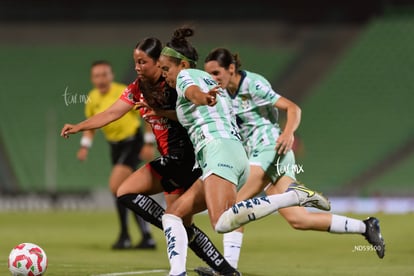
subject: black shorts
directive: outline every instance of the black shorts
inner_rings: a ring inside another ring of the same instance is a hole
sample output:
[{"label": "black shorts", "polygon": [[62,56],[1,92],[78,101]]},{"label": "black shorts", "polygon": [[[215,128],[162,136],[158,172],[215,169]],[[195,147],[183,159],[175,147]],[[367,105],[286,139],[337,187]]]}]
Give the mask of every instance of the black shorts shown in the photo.
[{"label": "black shorts", "polygon": [[134,170],[137,168],[141,161],[139,157],[140,152],[144,144],[143,135],[140,127],[138,129],[135,135],[127,138],[118,142],[110,142],[111,153],[111,157],[112,165],[122,164],[127,166]]},{"label": "black shorts", "polygon": [[202,171],[199,167],[195,168],[195,156],[193,152],[192,153],[176,155],[172,154],[170,155],[162,156],[150,162],[148,165],[153,173],[158,176],[160,180],[165,192],[170,193],[175,193],[182,192],[188,189],[202,174]]}]

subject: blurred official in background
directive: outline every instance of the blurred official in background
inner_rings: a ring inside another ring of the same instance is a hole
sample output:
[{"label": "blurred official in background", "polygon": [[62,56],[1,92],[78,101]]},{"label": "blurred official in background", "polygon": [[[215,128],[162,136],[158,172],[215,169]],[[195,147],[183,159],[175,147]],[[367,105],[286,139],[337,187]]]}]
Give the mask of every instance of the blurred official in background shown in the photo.
[{"label": "blurred official in background", "polygon": [[[111,153],[112,170],[109,180],[109,186],[112,193],[115,197],[115,202],[120,223],[120,233],[118,239],[112,246],[113,249],[126,249],[132,247],[131,239],[128,230],[128,215],[127,208],[117,202],[116,197],[116,193],[118,188],[123,181],[136,170],[142,159],[148,160],[153,158],[154,154],[154,149],[153,144],[154,140],[152,132],[143,134],[142,127],[142,122],[138,112],[132,110],[119,119],[109,124],[102,128],[105,137],[109,144]],[[111,64],[106,61],[102,60],[93,62],[91,69],[91,81],[94,87],[89,93],[87,102],[85,108],[85,115],[88,118],[107,109],[110,106],[118,99],[126,87],[125,85],[115,82]],[[134,214],[142,236],[142,241],[134,248],[143,249],[154,249],[156,246],[151,234],[149,224],[139,216]],[[83,132],[80,144],[80,148],[77,154],[77,158],[82,161],[86,160],[90,148],[94,137],[95,131],[89,130]]]}]

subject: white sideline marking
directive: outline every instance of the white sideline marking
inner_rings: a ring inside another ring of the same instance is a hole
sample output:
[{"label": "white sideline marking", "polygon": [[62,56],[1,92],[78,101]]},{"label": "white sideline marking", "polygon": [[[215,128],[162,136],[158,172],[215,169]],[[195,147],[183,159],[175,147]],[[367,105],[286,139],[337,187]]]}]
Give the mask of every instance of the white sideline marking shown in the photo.
[{"label": "white sideline marking", "polygon": [[151,273],[156,273],[167,272],[167,270],[162,269],[158,269],[156,270],[150,270],[142,271],[126,272],[112,273],[106,274],[102,274],[90,275],[93,276],[115,276],[132,275],[141,275]]}]

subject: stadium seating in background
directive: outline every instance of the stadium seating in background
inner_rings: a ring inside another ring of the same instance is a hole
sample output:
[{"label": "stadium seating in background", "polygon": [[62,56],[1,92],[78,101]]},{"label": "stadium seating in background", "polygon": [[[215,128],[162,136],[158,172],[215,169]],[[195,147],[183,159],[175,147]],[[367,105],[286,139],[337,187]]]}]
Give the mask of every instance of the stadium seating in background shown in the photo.
[{"label": "stadium seating in background", "polygon": [[[89,69],[92,61],[98,59],[108,59],[113,65],[117,80],[130,83],[135,77],[131,56],[131,51],[128,47],[114,46],[85,46],[69,47],[45,45],[41,47],[19,46],[0,46],[0,56],[2,63],[0,73],[4,78],[2,85],[3,91],[0,95],[0,115],[3,119],[0,126],[4,145],[11,165],[19,183],[19,192],[83,192],[107,186],[107,181],[110,169],[109,149],[99,131],[86,162],[82,163],[76,159],[76,153],[79,146],[80,135],[73,135],[67,141],[59,136],[60,130],[64,123],[75,123],[84,119],[84,102],[91,87],[89,80]],[[230,47],[241,54],[245,69],[260,71],[268,77],[277,75],[289,59],[292,53],[281,54],[274,51],[260,49],[250,46]],[[201,46],[199,67],[202,68],[205,55],[218,44]],[[269,57],[273,60],[270,64],[266,62]]]},{"label": "stadium seating in background", "polygon": [[[414,157],[412,151],[404,151],[404,146],[413,142],[414,126],[411,106],[414,101],[414,83],[411,79],[414,57],[412,46],[414,42],[414,12],[398,11],[388,11],[383,15],[373,18],[319,84],[306,93],[299,103],[302,108],[302,121],[298,132],[303,148],[298,160],[305,170],[297,178],[306,184],[329,195],[371,196],[376,195],[414,195],[414,189],[410,182],[414,177]],[[131,82],[134,77],[130,48],[123,46],[87,46],[80,43],[76,46],[50,45],[46,44],[33,47],[29,45],[0,45],[0,71],[3,91],[0,95],[0,130],[4,148],[22,191],[82,192],[101,187],[106,187],[110,166],[108,148],[101,134],[97,137],[87,162],[83,165],[75,158],[81,135],[73,136],[66,141],[58,136],[63,123],[83,120],[83,100],[90,88],[89,77],[89,67],[92,60],[104,58],[112,62],[118,81]],[[244,43],[212,41],[198,45],[200,60],[197,67],[202,68],[205,55],[214,47],[226,47],[240,54],[243,69],[261,73],[278,89],[275,82],[298,54],[293,48],[264,45],[255,45],[253,40],[246,38]],[[289,86],[282,94],[289,97]],[[385,166],[391,155],[393,164]]]},{"label": "stadium seating in background", "polygon": [[76,158],[76,152],[79,146],[80,134],[65,140],[59,136],[60,130],[64,123],[74,123],[84,118],[83,112],[85,97],[90,89],[89,70],[91,62],[96,59],[106,59],[113,63],[117,79],[122,78],[126,70],[132,70],[130,63],[131,54],[130,49],[124,47],[58,46],[50,46],[46,45],[41,46],[23,45],[2,45],[0,49],[2,84],[2,93],[0,93],[0,112],[1,120],[0,129],[7,154],[10,158],[10,162],[19,183],[19,190],[24,192],[59,191],[75,192],[88,190],[98,187],[107,187],[107,179],[110,167],[108,148],[99,133],[91,151],[89,158],[83,165]]},{"label": "stadium seating in background", "polygon": [[[300,133],[304,141],[306,154],[303,163],[305,171],[301,178],[309,185],[330,194],[338,193],[369,196],[374,195],[410,195],[414,194],[414,189],[411,182],[414,178],[413,157],[401,156],[400,160],[392,160],[393,164],[382,166],[382,171],[359,183],[352,183],[360,175],[381,162],[386,164],[388,156],[413,139],[414,129],[412,106],[414,99],[414,83],[412,79],[414,60],[413,46],[414,40],[414,20],[413,13],[403,13],[391,11],[381,17],[375,18],[369,23],[356,42],[343,57],[334,69],[317,88],[315,88],[302,104],[303,110],[303,118],[300,129]],[[401,166],[393,166],[401,160]],[[353,189],[346,189],[351,185]]]}]

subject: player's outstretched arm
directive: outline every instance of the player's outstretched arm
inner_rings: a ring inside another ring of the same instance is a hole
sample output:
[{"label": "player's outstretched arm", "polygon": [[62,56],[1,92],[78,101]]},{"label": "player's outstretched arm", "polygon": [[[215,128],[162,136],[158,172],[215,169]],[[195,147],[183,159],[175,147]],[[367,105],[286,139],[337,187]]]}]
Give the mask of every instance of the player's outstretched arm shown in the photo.
[{"label": "player's outstretched arm", "polygon": [[75,125],[69,124],[65,124],[61,131],[61,136],[67,138],[68,138],[70,134],[74,134],[86,130],[90,130],[100,128],[120,118],[134,107],[127,103],[122,100],[117,100],[114,104],[104,111],[93,116]]},{"label": "player's outstretched arm", "polygon": [[206,105],[213,106],[217,103],[216,98],[217,94],[219,94],[219,88],[218,86],[213,88],[208,92],[206,93],[202,92],[200,88],[196,85],[192,85],[185,90],[185,97],[196,105]]},{"label": "player's outstretched arm", "polygon": [[147,103],[143,102],[139,102],[135,104],[134,109],[139,110],[137,109],[146,108],[147,112],[142,116],[145,120],[147,117],[154,116],[158,116],[165,117],[172,120],[177,121],[178,121],[177,115],[175,110],[171,109],[172,110],[166,109],[159,109],[151,108]]}]

